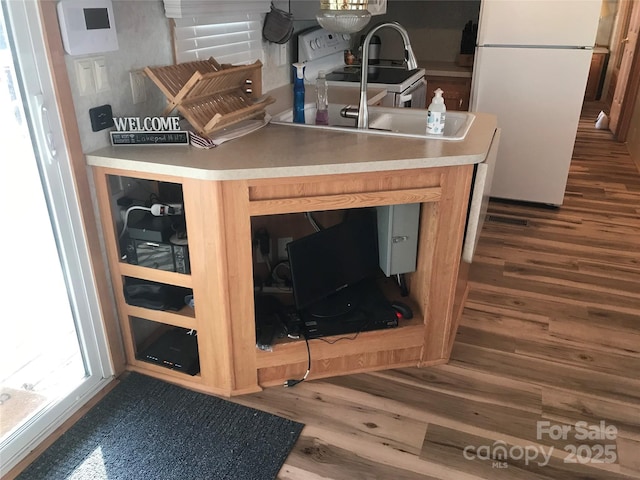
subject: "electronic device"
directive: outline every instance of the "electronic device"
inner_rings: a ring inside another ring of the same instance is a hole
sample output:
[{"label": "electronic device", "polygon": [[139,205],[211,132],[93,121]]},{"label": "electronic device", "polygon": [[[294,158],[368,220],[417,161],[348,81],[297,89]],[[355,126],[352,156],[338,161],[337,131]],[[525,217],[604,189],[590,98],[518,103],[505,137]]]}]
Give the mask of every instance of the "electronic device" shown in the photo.
[{"label": "electronic device", "polygon": [[286,308],[281,301],[272,295],[257,295],[254,300],[256,335],[256,345],[260,350],[270,351],[274,340],[285,335],[286,329],[284,313]]},{"label": "electronic device", "polygon": [[380,268],[389,276],[416,271],[420,207],[419,203],[413,204],[402,204],[376,207],[377,217]]},{"label": "electronic device", "polygon": [[375,210],[360,210],[350,215],[344,222],[293,241],[287,245],[295,304],[301,318],[304,334],[307,339],[371,330],[396,327],[398,323],[396,312],[377,286],[374,278],[379,275],[376,216]]},{"label": "electronic device", "polygon": [[413,312],[411,308],[406,304],[402,302],[398,301],[393,301],[391,304],[392,308],[397,312],[399,319],[409,320],[409,319],[413,318]]},{"label": "electronic device", "polygon": [[122,248],[125,250],[127,263],[152,268],[186,274],[190,274],[190,262],[183,215],[155,216],[148,212],[143,214],[133,220],[126,231],[128,235]]},{"label": "electronic device", "polygon": [[158,339],[146,348],[137,354],[138,359],[163,366],[172,369],[181,371],[190,375],[195,375],[200,371],[197,339],[197,335],[192,331],[182,328],[177,327],[163,333]]},{"label": "electronic device", "polygon": [[71,55],[80,55],[112,51],[118,50],[118,42],[114,19],[114,15],[111,0],[60,0],[57,5],[58,17],[63,44],[66,52]]},{"label": "electronic device", "polygon": [[184,229],[184,215],[164,216],[156,216],[148,212],[136,212],[141,214],[132,216],[127,227],[127,232],[130,237],[135,239],[161,243],[162,242],[169,242],[173,234],[180,230]]},{"label": "electronic device", "polygon": [[352,309],[336,316],[328,317],[318,317],[303,309],[300,314],[304,336],[309,339],[338,335],[355,334],[366,331],[394,328],[398,326],[398,316],[396,311],[382,293],[373,279],[366,279],[349,288],[355,291],[351,294],[357,298],[357,305]]},{"label": "electronic device", "polygon": [[126,303],[133,306],[137,306],[154,310],[168,310],[177,311],[185,306],[185,296],[194,294],[191,289],[184,287],[159,283],[137,278],[124,277],[123,291]]},{"label": "electronic device", "polygon": [[287,247],[295,304],[298,310],[305,310],[319,317],[329,317],[346,313],[358,304],[357,290],[352,291],[348,288],[365,279],[379,274],[377,236],[375,211],[365,209],[353,213],[343,222],[287,243]]},{"label": "electronic device", "polygon": [[190,274],[190,265],[188,247],[187,245],[177,245],[170,243],[158,243],[144,240],[140,240],[133,238],[129,238],[126,243],[126,257],[127,263],[152,268],[186,274]]}]

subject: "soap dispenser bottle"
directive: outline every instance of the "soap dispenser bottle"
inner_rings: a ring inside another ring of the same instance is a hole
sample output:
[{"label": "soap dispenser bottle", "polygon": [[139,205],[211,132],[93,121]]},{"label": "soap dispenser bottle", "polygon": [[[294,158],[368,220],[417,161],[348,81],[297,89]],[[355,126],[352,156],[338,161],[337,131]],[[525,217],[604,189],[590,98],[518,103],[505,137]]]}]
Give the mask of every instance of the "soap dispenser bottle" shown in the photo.
[{"label": "soap dispenser bottle", "polygon": [[318,125],[329,125],[328,104],[328,85],[324,71],[319,71],[316,83],[316,92],[317,96],[316,107],[316,114],[315,123]]},{"label": "soap dispenser bottle", "polygon": [[426,132],[428,134],[443,134],[446,114],[446,108],[442,94],[444,92],[439,88],[435,90],[435,94],[428,108]]},{"label": "soap dispenser bottle", "polygon": [[294,123],[305,123],[305,116],[304,112],[305,100],[304,71],[306,66],[302,63],[293,63],[294,71],[294,86],[293,119]]}]

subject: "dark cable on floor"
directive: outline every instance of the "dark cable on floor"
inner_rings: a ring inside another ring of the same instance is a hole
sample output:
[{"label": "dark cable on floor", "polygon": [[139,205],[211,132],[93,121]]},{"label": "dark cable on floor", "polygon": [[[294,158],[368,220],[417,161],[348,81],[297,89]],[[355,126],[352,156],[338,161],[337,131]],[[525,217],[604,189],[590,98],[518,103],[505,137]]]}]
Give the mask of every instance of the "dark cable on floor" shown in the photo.
[{"label": "dark cable on floor", "polygon": [[311,364],[311,357],[309,343],[308,339],[304,336],[305,341],[308,355],[308,364],[306,372],[302,378],[298,379],[289,379],[284,382],[284,387],[292,387],[304,381],[308,376],[310,372]]},{"label": "dark cable on floor", "polygon": [[328,344],[334,344],[342,340],[349,340],[353,341],[354,340],[358,337],[361,332],[359,331],[352,336],[346,337],[348,336],[342,336],[334,340],[328,340],[322,337],[316,338]]}]

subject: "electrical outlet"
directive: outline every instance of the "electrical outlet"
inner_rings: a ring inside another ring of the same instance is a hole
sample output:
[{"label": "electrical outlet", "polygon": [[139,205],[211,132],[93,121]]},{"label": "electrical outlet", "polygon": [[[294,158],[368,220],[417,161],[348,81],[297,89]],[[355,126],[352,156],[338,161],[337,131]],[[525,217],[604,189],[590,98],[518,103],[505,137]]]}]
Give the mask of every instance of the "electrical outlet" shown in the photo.
[{"label": "electrical outlet", "polygon": [[145,74],[142,70],[130,71],[130,80],[133,103],[136,104],[145,102],[147,98],[146,94],[145,81]]},{"label": "electrical outlet", "polygon": [[279,261],[280,260],[284,260],[288,258],[287,249],[286,250],[286,245],[294,239],[291,237],[281,237],[283,238],[278,238],[278,248],[277,253]]},{"label": "electrical outlet", "polygon": [[96,132],[114,126],[112,110],[111,105],[106,104],[101,106],[89,109],[89,114],[91,122],[92,131]]},{"label": "electrical outlet", "polygon": [[287,64],[288,62],[288,50],[287,43],[283,43],[285,44],[279,44],[278,53],[278,62],[277,66],[282,66]]}]

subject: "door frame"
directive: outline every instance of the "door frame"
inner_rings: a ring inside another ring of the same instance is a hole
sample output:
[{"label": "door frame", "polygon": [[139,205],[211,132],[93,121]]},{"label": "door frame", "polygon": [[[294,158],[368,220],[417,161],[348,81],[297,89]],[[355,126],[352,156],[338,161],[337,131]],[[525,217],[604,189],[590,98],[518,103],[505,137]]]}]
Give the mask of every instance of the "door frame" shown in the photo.
[{"label": "door frame", "polygon": [[56,2],[45,0],[38,0],[38,6],[41,19],[45,45],[53,82],[53,88],[60,117],[74,183],[79,204],[85,206],[81,212],[84,230],[90,255],[90,261],[100,306],[99,305],[107,338],[113,372],[117,376],[125,371],[126,360],[115,307],[109,281],[109,274],[106,263],[105,248],[98,230],[98,223],[93,204],[92,191],[89,182],[88,168],[82,148],[73,99],[65,58],[65,54],[59,27]]},{"label": "door frame", "polygon": [[640,49],[638,44],[634,51],[632,62],[625,92],[621,107],[620,115],[617,127],[615,132],[613,132],[615,138],[620,142],[626,142],[628,136],[638,94],[640,90]]},{"label": "door frame", "polygon": [[[625,142],[627,138],[635,107],[636,100],[640,87],[640,40],[638,40],[633,51],[628,75],[624,80],[626,83],[626,88],[620,106],[620,110],[614,131],[612,132],[617,141]],[[629,0],[624,3],[620,3],[616,19],[616,34],[614,43],[618,48],[610,62],[610,65],[615,65],[616,59],[620,56],[624,55],[626,47],[621,47],[623,36],[627,35],[627,31],[621,31],[620,24],[628,14],[630,22],[640,23],[640,16],[637,11],[634,16],[634,8],[640,8],[636,1]],[[618,72],[615,79],[616,83],[613,87],[609,86],[608,91],[614,91],[622,80]],[[610,114],[615,97],[615,92],[611,98],[607,97],[607,101],[611,101],[609,108]],[[635,25],[636,28],[640,28],[640,25]],[[634,26],[630,23],[629,28]]]}]

